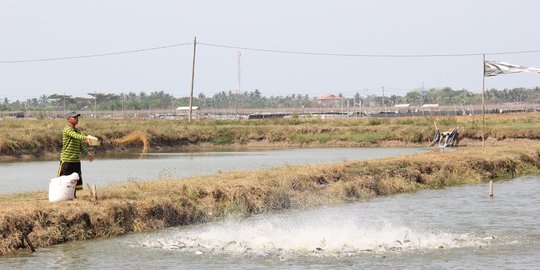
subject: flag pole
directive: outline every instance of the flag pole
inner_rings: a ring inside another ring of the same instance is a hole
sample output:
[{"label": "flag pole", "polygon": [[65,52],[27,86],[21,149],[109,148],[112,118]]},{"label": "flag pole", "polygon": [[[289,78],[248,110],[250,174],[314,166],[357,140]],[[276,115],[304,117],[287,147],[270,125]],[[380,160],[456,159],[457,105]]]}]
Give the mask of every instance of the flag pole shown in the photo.
[{"label": "flag pole", "polygon": [[485,54],[483,54],[483,60],[482,65],[483,65],[482,84],[482,133],[481,131],[482,137],[482,147],[485,148],[485,141],[484,137],[485,131],[485,100],[484,96],[485,88]]}]

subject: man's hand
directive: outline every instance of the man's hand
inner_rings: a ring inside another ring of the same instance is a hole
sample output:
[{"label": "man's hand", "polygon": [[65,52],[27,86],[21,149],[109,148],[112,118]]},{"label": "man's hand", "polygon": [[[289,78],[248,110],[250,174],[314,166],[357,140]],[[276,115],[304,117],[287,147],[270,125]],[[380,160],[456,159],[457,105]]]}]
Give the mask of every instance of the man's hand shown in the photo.
[{"label": "man's hand", "polygon": [[94,159],[94,155],[92,153],[88,153],[87,156],[88,159],[91,163]]},{"label": "man's hand", "polygon": [[92,146],[98,146],[100,144],[99,140],[95,137],[91,135],[87,135],[86,138],[87,143]]}]

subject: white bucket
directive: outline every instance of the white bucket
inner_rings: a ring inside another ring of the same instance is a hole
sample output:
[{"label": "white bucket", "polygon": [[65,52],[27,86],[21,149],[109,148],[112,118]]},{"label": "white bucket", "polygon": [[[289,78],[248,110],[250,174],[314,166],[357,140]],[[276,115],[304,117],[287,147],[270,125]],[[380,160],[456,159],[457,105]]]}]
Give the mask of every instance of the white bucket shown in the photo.
[{"label": "white bucket", "polygon": [[57,177],[50,180],[49,189],[49,201],[54,202],[74,199],[74,195],[76,184],[79,179],[79,175],[77,173],[73,173],[70,175]]}]

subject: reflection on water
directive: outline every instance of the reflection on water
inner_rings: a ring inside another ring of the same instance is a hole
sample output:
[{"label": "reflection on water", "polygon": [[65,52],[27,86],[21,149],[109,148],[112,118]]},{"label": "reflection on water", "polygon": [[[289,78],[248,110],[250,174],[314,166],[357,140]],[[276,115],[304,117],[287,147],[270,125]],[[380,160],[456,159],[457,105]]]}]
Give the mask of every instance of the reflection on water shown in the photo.
[{"label": "reflection on water", "polygon": [[540,264],[540,204],[540,176],[521,178],[495,184],[496,197],[489,198],[487,184],[421,191],[417,193],[377,198],[371,201],[309,210],[295,210],[269,214],[263,214],[242,220],[227,219],[220,222],[172,228],[145,234],[134,234],[118,238],[65,244],[16,257],[0,259],[0,269],[23,268],[69,268],[79,264],[90,269],[114,268],[119,269],[148,268],[173,269],[305,269],[483,269],[503,268],[514,269],[537,269]]},{"label": "reflection on water", "polygon": [[[92,162],[82,160],[82,170],[84,183],[101,185],[118,182],[164,179],[173,179],[196,175],[203,175],[221,172],[275,167],[287,164],[307,164],[326,163],[350,160],[360,160],[381,158],[428,151],[426,149],[404,148],[319,148],[315,149],[286,149],[267,151],[225,151],[203,152],[161,153],[149,153],[141,157],[137,154],[128,154],[99,156]],[[49,180],[55,177],[59,166],[59,161],[35,161],[33,162],[0,163],[0,182],[3,186],[0,193],[8,193],[39,190],[44,191],[48,190]]]}]

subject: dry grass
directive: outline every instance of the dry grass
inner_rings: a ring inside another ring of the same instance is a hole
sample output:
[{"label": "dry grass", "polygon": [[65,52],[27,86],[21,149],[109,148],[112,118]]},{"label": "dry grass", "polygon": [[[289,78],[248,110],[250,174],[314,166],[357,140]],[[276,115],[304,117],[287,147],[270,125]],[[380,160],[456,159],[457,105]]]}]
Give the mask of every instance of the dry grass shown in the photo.
[{"label": "dry grass", "polygon": [[[126,146],[140,147],[140,142],[149,152],[153,148],[194,146],[203,144],[226,145],[256,143],[260,144],[317,145],[380,146],[395,145],[428,145],[434,134],[434,121],[443,132],[459,126],[463,141],[460,145],[479,145],[482,134],[482,125],[481,116],[442,117],[385,118],[317,119],[239,120],[202,120],[193,122],[164,120],[141,120],[81,119],[79,126],[83,133],[96,136],[103,144],[95,149],[102,151],[127,151]],[[56,120],[0,120],[0,158],[9,156],[14,157],[25,155],[38,156],[50,153],[58,153],[61,147],[61,130],[66,123],[64,118]],[[540,113],[524,114],[486,115],[485,139],[496,141],[521,139],[540,140]],[[124,144],[115,143],[125,139]]]},{"label": "dry grass", "polygon": [[45,202],[47,193],[39,192],[0,196],[0,254],[11,253],[24,246],[21,239],[26,234],[36,247],[43,247],[69,241],[115,236],[130,232],[142,232],[172,226],[183,225],[209,221],[232,215],[244,216],[283,209],[309,207],[369,199],[374,196],[388,195],[428,188],[440,188],[453,185],[475,183],[540,172],[540,145],[515,144],[510,146],[484,148],[472,147],[460,148],[456,151],[444,151],[373,161],[354,161],[325,165],[287,166],[280,168],[228,173],[174,180],[147,182],[130,182],[98,188],[100,201],[96,203],[91,200],[89,191],[79,192],[79,200],[54,203]]}]

